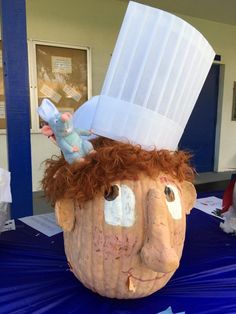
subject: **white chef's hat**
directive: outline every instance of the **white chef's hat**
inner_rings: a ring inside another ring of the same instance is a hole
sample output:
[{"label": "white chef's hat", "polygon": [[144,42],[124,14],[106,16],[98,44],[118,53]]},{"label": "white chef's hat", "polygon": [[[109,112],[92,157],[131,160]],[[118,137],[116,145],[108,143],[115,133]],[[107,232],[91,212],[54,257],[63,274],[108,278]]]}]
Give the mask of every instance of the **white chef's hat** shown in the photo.
[{"label": "white chef's hat", "polygon": [[202,34],[182,19],[164,11],[134,2],[130,2],[119,34],[102,89],[101,95],[94,97],[77,110],[74,117],[75,124],[89,129],[92,128],[96,134],[116,140],[140,144],[143,148],[148,149],[154,148],[175,150],[181,137],[187,122],[201,90],[214,58],[214,51]]}]

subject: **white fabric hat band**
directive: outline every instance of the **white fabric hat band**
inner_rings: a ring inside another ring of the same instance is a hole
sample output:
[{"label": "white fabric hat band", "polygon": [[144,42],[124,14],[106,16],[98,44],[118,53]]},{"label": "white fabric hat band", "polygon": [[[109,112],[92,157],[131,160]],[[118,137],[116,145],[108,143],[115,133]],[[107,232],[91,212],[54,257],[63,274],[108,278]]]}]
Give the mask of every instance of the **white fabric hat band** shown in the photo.
[{"label": "white fabric hat band", "polygon": [[[129,142],[134,144],[138,144],[142,143],[142,147],[149,150],[155,147],[159,149],[166,148],[173,150],[177,149],[176,145],[181,137],[183,129],[173,121],[165,116],[144,107],[118,99],[102,95],[99,96],[93,121],[91,126],[96,134],[120,141],[125,142]],[[165,130],[164,135],[161,130]]]}]

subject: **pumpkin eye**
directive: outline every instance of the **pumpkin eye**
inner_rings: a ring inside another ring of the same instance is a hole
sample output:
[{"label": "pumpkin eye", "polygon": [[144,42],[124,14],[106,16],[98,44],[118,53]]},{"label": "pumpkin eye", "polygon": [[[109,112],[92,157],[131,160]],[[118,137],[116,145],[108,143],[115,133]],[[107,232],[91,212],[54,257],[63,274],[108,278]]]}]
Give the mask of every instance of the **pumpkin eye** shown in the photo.
[{"label": "pumpkin eye", "polygon": [[135,220],[135,194],[129,186],[121,184],[123,185],[113,185],[109,191],[110,192],[104,195],[105,199],[104,204],[104,213],[105,223],[116,226],[130,227],[134,224]]},{"label": "pumpkin eye", "polygon": [[164,191],[166,200],[166,204],[169,211],[173,219],[181,219],[182,215],[182,208],[180,196],[178,188],[175,185],[169,184],[167,186],[166,184]]},{"label": "pumpkin eye", "polygon": [[165,186],[165,190],[164,191],[166,198],[166,200],[169,202],[171,202],[175,201],[175,195],[173,191],[169,186]]},{"label": "pumpkin eye", "polygon": [[108,201],[112,201],[116,199],[119,195],[119,187],[116,185],[112,185],[108,191],[105,191],[104,196],[104,198]]}]

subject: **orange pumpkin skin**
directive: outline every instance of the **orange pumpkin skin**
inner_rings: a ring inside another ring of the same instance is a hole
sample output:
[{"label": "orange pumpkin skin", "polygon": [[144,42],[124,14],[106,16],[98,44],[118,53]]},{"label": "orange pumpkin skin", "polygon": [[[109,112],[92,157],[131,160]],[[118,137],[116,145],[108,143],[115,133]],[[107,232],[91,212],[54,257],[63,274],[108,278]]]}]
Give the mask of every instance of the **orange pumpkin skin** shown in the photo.
[{"label": "orange pumpkin skin", "polygon": [[[135,196],[135,217],[133,225],[128,227],[112,225],[106,222],[104,214],[104,197],[100,194],[94,199],[85,203],[82,208],[74,206],[73,200],[65,199],[56,203],[56,215],[59,223],[64,230],[64,242],[66,255],[72,270],[76,277],[88,288],[106,297],[123,299],[144,297],[151,294],[160,289],[167,283],[178,267],[182,253],[185,236],[186,219],[185,214],[189,212],[193,205],[197,194],[192,184],[186,181],[180,182],[167,175],[161,174],[154,180],[144,175],[137,181],[118,181],[113,183],[128,186],[133,192]],[[178,210],[182,213],[180,218],[174,219],[168,208],[165,192],[165,188],[169,183],[178,189],[181,204]]]}]

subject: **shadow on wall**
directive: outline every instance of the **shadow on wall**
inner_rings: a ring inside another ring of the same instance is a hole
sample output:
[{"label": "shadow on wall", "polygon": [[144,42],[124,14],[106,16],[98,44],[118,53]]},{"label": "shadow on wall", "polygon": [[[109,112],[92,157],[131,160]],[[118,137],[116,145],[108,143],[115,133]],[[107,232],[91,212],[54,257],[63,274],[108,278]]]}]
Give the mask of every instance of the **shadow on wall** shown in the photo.
[{"label": "shadow on wall", "polygon": [[43,191],[36,191],[38,192],[33,192],[33,214],[36,215],[42,214],[49,213],[53,211],[54,211],[54,209],[49,202],[45,199]]}]

